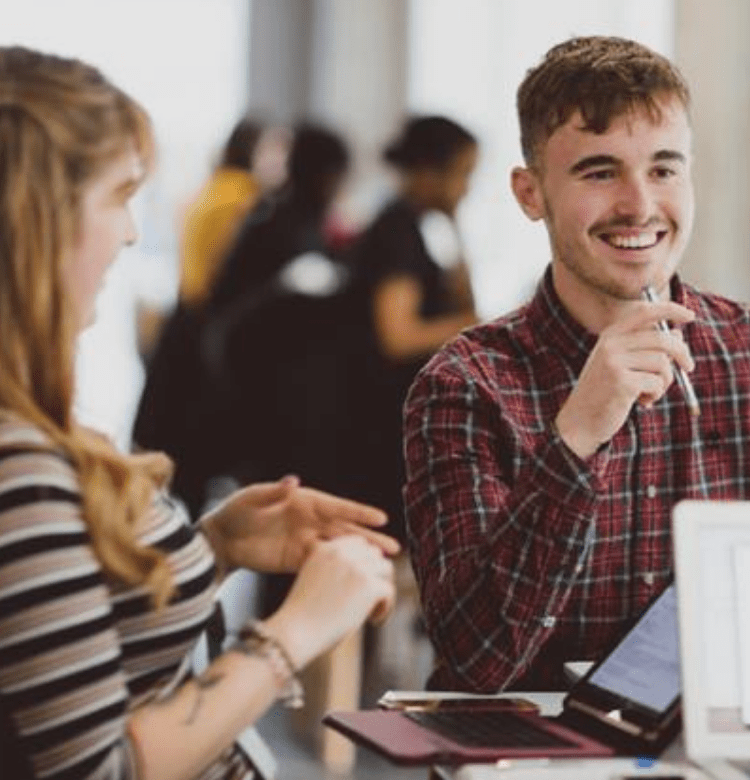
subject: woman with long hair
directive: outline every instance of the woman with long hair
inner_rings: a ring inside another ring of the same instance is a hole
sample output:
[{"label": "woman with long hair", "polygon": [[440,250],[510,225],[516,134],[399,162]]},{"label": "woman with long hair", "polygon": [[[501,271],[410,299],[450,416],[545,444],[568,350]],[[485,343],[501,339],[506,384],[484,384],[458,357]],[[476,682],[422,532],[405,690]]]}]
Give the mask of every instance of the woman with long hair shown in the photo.
[{"label": "woman with long hair", "polygon": [[[380,511],[300,486],[295,476],[238,490],[193,527],[166,491],[172,464],[157,453],[134,456],[119,453],[105,438],[78,425],[72,412],[75,338],[93,317],[95,293],[119,249],[137,238],[128,205],[154,159],[150,120],[141,107],[87,64],[17,47],[0,48],[0,704],[16,748],[17,772],[43,778],[248,778],[253,768],[234,740],[278,698],[298,698],[296,671],[364,621],[384,615],[394,598],[390,555],[397,547],[374,529],[386,521]],[[213,611],[216,586],[224,575],[239,567],[299,573],[284,605],[260,624],[250,623],[199,677],[190,675],[187,659]]]},{"label": "woman with long hair", "polygon": [[262,125],[248,117],[243,117],[233,128],[222,150],[218,163],[194,200],[189,204],[184,218],[181,239],[180,280],[180,301],[190,307],[204,305],[211,294],[213,285],[239,226],[256,205],[261,194],[260,184],[253,173],[254,154],[263,131]]}]

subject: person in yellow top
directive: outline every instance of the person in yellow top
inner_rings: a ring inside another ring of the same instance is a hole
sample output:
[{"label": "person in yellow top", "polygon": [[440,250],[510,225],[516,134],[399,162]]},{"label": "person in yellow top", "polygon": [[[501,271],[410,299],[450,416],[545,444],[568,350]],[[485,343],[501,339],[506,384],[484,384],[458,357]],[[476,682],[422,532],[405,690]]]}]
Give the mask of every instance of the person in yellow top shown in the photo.
[{"label": "person in yellow top", "polygon": [[222,260],[238,226],[256,203],[261,192],[261,187],[251,171],[255,149],[262,129],[256,122],[244,117],[234,127],[224,147],[218,166],[187,209],[184,221],[181,248],[180,301],[189,307],[202,305],[208,296]]}]

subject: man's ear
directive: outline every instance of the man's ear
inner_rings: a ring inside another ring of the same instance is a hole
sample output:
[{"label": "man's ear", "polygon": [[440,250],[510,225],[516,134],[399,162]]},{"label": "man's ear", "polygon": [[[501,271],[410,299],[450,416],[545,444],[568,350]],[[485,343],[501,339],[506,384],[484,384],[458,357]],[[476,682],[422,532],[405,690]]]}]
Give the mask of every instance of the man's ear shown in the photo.
[{"label": "man's ear", "polygon": [[517,166],[511,171],[511,187],[518,203],[528,218],[535,221],[544,218],[546,210],[540,183],[537,174],[529,168]]}]

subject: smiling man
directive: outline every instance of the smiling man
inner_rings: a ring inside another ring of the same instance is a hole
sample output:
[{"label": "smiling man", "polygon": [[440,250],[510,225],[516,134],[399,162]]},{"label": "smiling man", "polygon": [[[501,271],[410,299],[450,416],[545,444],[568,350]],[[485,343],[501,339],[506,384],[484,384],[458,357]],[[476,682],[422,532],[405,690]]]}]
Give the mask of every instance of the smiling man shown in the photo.
[{"label": "smiling man", "polygon": [[[412,386],[405,410],[407,538],[437,663],[429,687],[482,691],[564,688],[563,662],[598,658],[672,576],[671,509],[678,500],[689,497],[750,498],[750,319],[746,306],[689,287],[675,274],[693,224],[689,91],[681,75],[669,61],[640,44],[617,38],[574,38],[551,49],[540,64],[528,72],[517,93],[524,166],[512,170],[512,189],[526,217],[545,223],[552,260],[530,303],[491,323],[465,331],[425,365]],[[700,416],[693,415],[674,376],[676,367],[689,373],[700,403]],[[657,300],[643,300],[647,285]]]}]

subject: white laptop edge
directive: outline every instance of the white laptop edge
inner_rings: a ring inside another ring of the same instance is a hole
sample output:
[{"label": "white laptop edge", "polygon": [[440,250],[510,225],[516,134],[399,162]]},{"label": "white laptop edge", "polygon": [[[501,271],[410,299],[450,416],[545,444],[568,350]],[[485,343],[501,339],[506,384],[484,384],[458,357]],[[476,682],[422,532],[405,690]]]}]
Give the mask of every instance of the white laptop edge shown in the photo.
[{"label": "white laptop edge", "polygon": [[710,527],[732,531],[736,528],[738,542],[747,542],[750,538],[750,502],[686,500],[674,506],[672,521],[675,567],[675,579],[678,596],[678,607],[682,685],[682,711],[685,749],[688,757],[709,771],[716,771],[721,778],[748,778],[745,774],[738,772],[725,763],[726,759],[750,760],[750,731],[746,734],[710,732],[707,716],[709,701],[705,676],[706,663],[705,628],[700,613],[701,530]]}]

